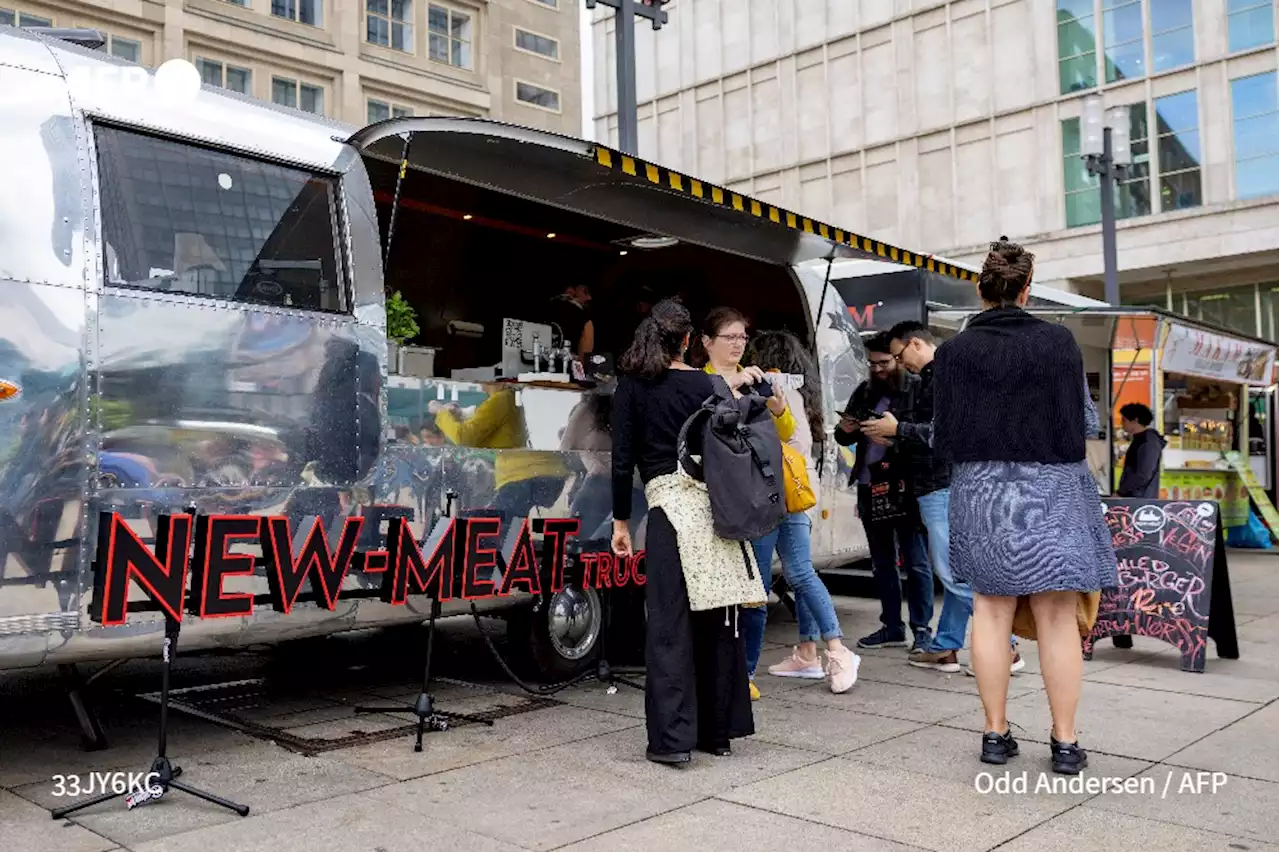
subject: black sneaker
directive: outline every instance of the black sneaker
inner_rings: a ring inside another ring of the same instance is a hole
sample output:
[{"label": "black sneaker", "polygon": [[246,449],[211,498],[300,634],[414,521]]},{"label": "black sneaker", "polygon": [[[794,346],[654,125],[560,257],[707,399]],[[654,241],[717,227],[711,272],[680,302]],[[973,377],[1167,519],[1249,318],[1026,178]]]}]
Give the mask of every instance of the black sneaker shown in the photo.
[{"label": "black sneaker", "polygon": [[865,649],[888,648],[896,647],[901,648],[908,647],[904,635],[891,633],[887,628],[881,628],[875,632],[857,641],[857,647]]},{"label": "black sneaker", "polygon": [[1018,744],[1012,736],[1011,728],[1002,735],[991,732],[983,733],[981,761],[986,763],[1001,765],[1005,764],[1010,757],[1018,756],[1019,750]]},{"label": "black sneaker", "polygon": [[1079,747],[1077,743],[1070,743],[1058,741],[1051,733],[1051,742],[1050,746],[1053,772],[1061,774],[1075,775],[1088,766],[1087,754],[1085,750]]}]

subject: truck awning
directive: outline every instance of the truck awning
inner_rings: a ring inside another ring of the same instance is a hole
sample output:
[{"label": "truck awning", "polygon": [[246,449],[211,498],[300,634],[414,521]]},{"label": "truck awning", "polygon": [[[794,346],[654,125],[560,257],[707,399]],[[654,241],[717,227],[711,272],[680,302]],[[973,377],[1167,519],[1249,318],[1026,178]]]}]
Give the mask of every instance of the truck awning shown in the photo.
[{"label": "truck awning", "polygon": [[637,237],[668,237],[782,266],[831,257],[884,260],[925,269],[969,281],[977,281],[973,271],[834,226],[620,152],[596,143],[484,119],[441,117],[401,117],[369,125],[345,140],[362,154],[633,228]]}]

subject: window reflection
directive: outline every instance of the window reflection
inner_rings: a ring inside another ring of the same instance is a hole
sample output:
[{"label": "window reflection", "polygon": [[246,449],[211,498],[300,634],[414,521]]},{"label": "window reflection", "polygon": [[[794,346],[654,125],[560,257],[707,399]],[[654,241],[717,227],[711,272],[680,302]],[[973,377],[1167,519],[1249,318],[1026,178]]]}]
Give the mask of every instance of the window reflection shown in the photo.
[{"label": "window reflection", "polygon": [[1228,44],[1230,53],[1249,49],[1272,43],[1275,39],[1273,17],[1273,8],[1271,0],[1227,0],[1228,22]]},{"label": "window reflection", "polygon": [[1236,198],[1243,199],[1277,194],[1280,190],[1280,122],[1278,118],[1276,72],[1271,72],[1233,80],[1231,86],[1236,193]]},{"label": "window reflection", "polygon": [[1095,20],[1092,0],[1058,0],[1057,9],[1060,92],[1064,94],[1097,86]]},{"label": "window reflection", "polygon": [[1195,207],[1201,205],[1200,148],[1198,125],[1197,96],[1194,90],[1156,99],[1157,146],[1160,187],[1161,211],[1167,211]]},{"label": "window reflection", "polygon": [[1145,71],[1141,0],[1102,0],[1105,53],[1106,82],[1142,77]]},{"label": "window reflection", "polygon": [[1195,58],[1195,36],[1193,26],[1192,0],[1151,0],[1149,8],[1152,37],[1152,70],[1159,72],[1191,64]]}]

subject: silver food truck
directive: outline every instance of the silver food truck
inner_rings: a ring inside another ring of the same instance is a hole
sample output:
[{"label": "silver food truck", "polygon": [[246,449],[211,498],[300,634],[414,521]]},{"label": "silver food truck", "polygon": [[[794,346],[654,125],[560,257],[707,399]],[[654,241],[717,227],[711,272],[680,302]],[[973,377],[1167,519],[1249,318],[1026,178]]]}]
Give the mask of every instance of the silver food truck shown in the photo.
[{"label": "silver food truck", "polygon": [[[155,547],[159,519],[175,514],[287,517],[294,554],[318,525],[336,549],[347,518],[363,516],[362,548],[377,549],[386,519],[404,517],[421,543],[444,517],[497,516],[505,528],[526,518],[578,518],[568,557],[608,549],[611,517],[608,411],[613,359],[621,354],[651,292],[681,296],[697,318],[717,304],[734,305],[760,328],[789,328],[813,349],[827,436],[865,370],[863,348],[845,303],[824,278],[825,259],[875,258],[971,280],[971,273],[585,141],[486,120],[405,117],[357,128],[203,85],[181,59],[147,70],[52,34],[0,28],[0,436],[0,669],[113,661],[154,654],[166,623],[140,582],[129,583],[128,621],[110,624],[93,614],[102,518],[119,517],[139,542]],[[183,649],[231,648],[425,620],[430,607],[425,594],[387,603],[376,574],[351,569],[333,600],[304,585],[287,613],[265,604],[274,589],[258,544],[229,542],[254,559],[219,576],[218,596],[258,604],[251,612],[183,620]],[[441,615],[501,616],[533,670],[560,679],[591,666],[603,623],[601,591],[572,582],[559,590],[443,600]],[[868,552],[838,445],[827,439],[819,447],[821,479],[812,550],[819,569],[847,565]],[[542,320],[548,301],[574,283],[592,287],[597,344],[574,382],[531,350],[555,347]],[[403,347],[388,342],[388,293],[416,309],[418,331]],[[643,548],[643,500],[638,488],[633,535]]]}]

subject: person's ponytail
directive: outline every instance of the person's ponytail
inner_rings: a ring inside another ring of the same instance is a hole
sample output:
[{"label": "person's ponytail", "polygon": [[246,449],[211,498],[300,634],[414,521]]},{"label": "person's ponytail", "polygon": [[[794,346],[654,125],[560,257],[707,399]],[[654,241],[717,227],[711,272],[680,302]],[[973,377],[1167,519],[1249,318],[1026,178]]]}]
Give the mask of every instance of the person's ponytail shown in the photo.
[{"label": "person's ponytail", "polygon": [[644,379],[652,379],[662,374],[676,358],[680,357],[685,339],[691,334],[693,327],[690,316],[686,308],[675,300],[667,299],[654,305],[649,315],[639,325],[631,345],[619,360],[618,367],[622,373]]}]

